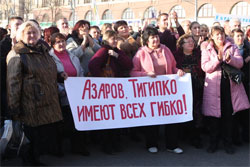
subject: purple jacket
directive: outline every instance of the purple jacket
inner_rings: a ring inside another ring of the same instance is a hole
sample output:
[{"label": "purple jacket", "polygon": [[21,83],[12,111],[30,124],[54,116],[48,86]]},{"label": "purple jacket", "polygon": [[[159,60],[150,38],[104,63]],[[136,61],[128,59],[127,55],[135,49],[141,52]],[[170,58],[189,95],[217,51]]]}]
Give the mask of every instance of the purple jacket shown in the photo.
[{"label": "purple jacket", "polygon": [[109,53],[108,55],[108,50],[113,50],[120,55],[117,58],[111,56],[110,62],[110,66],[114,73],[115,73],[115,77],[123,77],[123,72],[126,71],[131,70],[133,66],[132,61],[132,59],[127,56],[124,52],[118,49],[117,48],[113,49],[110,47],[105,45],[100,48],[91,59],[88,65],[89,71],[90,71],[92,76],[96,77],[100,77],[102,73],[102,68],[105,67],[106,64],[108,59]]},{"label": "purple jacket", "polygon": [[[220,65],[222,63],[217,59],[217,54],[211,42],[202,50],[202,59],[201,61],[202,69],[206,74],[204,86],[203,102],[202,111],[205,116],[221,117],[221,108],[220,103],[221,105],[220,99],[221,101],[220,94],[220,82],[222,73]],[[242,83],[238,85],[230,80],[231,94],[232,104],[234,113],[242,110],[250,108],[250,105],[244,88]],[[224,48],[224,52],[223,57],[228,51],[231,56],[231,60],[227,63],[239,69],[243,66],[243,60],[236,45],[235,45],[228,41],[225,42]]]}]

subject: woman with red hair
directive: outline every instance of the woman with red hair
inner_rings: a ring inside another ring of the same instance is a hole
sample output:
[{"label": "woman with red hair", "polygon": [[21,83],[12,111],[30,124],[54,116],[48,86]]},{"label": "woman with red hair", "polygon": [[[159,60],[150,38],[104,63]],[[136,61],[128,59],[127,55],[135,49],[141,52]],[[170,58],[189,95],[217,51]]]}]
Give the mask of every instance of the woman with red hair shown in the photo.
[{"label": "woman with red hair", "polygon": [[87,76],[89,71],[88,66],[88,64],[90,60],[97,51],[98,50],[100,49],[100,45],[94,42],[93,38],[89,35],[90,24],[88,21],[84,20],[79,20],[75,25],[72,31],[72,33],[71,37],[67,39],[67,44],[66,49],[73,53],[75,55],[80,59],[81,66],[83,69],[85,73],[84,75]]},{"label": "woman with red hair", "polygon": [[59,29],[57,27],[51,26],[52,27],[46,28],[44,30],[44,41],[47,42],[47,43],[50,47],[51,45],[50,37],[55,33],[59,32]]}]

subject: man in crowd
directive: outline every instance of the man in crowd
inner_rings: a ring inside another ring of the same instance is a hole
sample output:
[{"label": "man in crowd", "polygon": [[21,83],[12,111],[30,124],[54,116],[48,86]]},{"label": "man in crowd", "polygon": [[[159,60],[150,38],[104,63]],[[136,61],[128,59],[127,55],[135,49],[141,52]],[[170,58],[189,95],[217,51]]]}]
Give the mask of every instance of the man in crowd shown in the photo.
[{"label": "man in crowd", "polygon": [[[16,33],[19,27],[23,22],[23,18],[19,17],[11,17],[9,21],[8,28],[10,30],[10,34],[5,37],[6,38],[2,40],[0,44],[0,53],[1,71],[1,91],[0,89],[1,95],[1,121],[3,121],[7,115],[7,103],[6,80],[6,68],[7,70],[6,62],[6,58],[8,54],[12,47],[13,46],[17,43],[16,38]],[[3,116],[3,120],[2,118]]]},{"label": "man in crowd", "polygon": [[230,37],[231,31],[229,24],[229,20],[225,20],[223,25],[224,31],[225,29],[225,33],[228,37],[229,35]]},{"label": "man in crowd", "polygon": [[68,20],[66,18],[62,18],[60,19],[59,19],[56,23],[58,30],[59,28],[60,33],[64,34],[67,38],[70,33],[70,29],[68,25]]},{"label": "man in crowd", "polygon": [[177,39],[174,33],[174,30],[172,26],[172,20],[174,24],[175,23],[176,28],[179,35],[180,36],[181,36],[185,33],[182,27],[179,23],[178,21],[178,17],[176,12],[173,12],[169,18],[169,15],[167,13],[163,13],[158,16],[157,21],[157,22],[159,29],[160,43],[164,44],[165,45],[170,49],[172,53],[176,51],[176,45]]},{"label": "man in crowd", "polygon": [[190,27],[189,29],[191,22],[190,20],[183,20],[181,23],[181,25],[186,34],[190,33]]}]

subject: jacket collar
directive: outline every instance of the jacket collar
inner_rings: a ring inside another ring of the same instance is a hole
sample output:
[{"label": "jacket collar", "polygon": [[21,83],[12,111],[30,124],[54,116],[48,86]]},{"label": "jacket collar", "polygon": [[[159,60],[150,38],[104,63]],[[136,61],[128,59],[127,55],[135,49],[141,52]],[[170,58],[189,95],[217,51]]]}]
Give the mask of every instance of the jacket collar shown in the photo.
[{"label": "jacket collar", "polygon": [[47,48],[42,44],[38,41],[35,47],[30,47],[25,44],[21,41],[19,41],[14,47],[15,52],[19,54],[24,54],[37,53],[42,54],[40,53],[45,53],[47,52]]},{"label": "jacket collar", "polygon": [[[233,45],[229,40],[225,40],[225,43],[223,51],[224,50],[225,50],[232,45]],[[210,42],[207,47],[208,50],[214,49],[214,45],[213,42]]]},{"label": "jacket collar", "polygon": [[143,51],[144,50],[150,54],[154,52],[158,53],[162,52],[163,46],[161,43],[160,46],[156,49],[152,49],[148,47],[147,46],[143,47]]}]

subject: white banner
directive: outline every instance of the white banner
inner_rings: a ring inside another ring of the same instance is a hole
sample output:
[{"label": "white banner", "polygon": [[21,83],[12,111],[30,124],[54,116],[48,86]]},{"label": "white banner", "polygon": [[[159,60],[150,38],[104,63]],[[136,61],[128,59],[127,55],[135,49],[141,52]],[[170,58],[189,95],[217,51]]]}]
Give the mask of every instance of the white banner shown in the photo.
[{"label": "white banner", "polygon": [[191,74],[186,74],[182,78],[177,75],[166,75],[158,76],[155,78],[146,77],[128,78],[112,78],[80,77],[69,77],[65,82],[66,90],[74,120],[75,126],[77,130],[82,131],[104,129],[120,128],[153,125],[177,123],[189,121],[193,119],[192,112],[192,95]]},{"label": "white banner", "polygon": [[248,16],[230,15],[232,14],[221,14],[217,13],[215,16],[215,21],[222,21],[231,20],[232,18],[236,18],[240,19],[242,25],[249,25],[250,23],[250,17]]}]

